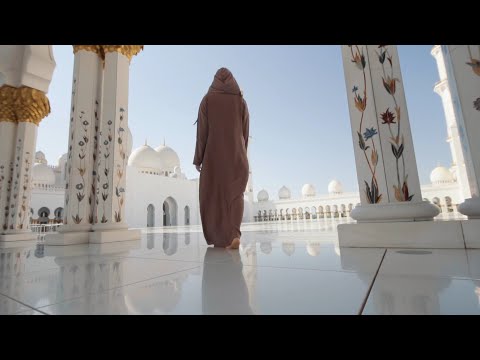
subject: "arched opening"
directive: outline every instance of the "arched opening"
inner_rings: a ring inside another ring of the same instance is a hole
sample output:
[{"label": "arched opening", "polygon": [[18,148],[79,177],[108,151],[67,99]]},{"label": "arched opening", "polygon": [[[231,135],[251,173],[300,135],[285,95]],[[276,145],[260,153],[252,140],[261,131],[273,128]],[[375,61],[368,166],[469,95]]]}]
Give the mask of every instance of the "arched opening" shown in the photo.
[{"label": "arched opening", "polygon": [[315,206],[313,206],[311,212],[311,218],[313,219],[317,219],[317,210]]},{"label": "arched opening", "polygon": [[328,204],[325,208],[326,217],[329,218],[331,218],[331,209],[329,205]]},{"label": "arched opening", "polygon": [[38,211],[38,223],[41,224],[48,224],[49,219],[50,211],[47,207],[41,207]]},{"label": "arched opening", "polygon": [[447,210],[448,214],[449,213],[454,211],[451,197],[447,196],[445,198],[445,202]]},{"label": "arched opening", "polygon": [[58,223],[62,222],[63,220],[63,210],[65,210],[61,207],[59,207],[55,209],[54,212],[55,221]]},{"label": "arched opening", "polygon": [[346,217],[346,208],[345,204],[341,204],[340,211],[340,213],[341,217]]},{"label": "arched opening", "polygon": [[318,209],[318,217],[321,219],[325,218],[324,217],[324,210],[323,206],[319,206]]},{"label": "arched opening", "polygon": [[185,206],[184,211],[184,224],[186,225],[190,225],[190,210],[189,206]]},{"label": "arched opening", "polygon": [[154,227],[155,225],[155,208],[153,204],[149,204],[147,208],[147,227]]},{"label": "arched opening", "polygon": [[175,200],[171,197],[169,197],[164,201],[163,206],[163,226],[176,226],[177,224],[177,204]]}]

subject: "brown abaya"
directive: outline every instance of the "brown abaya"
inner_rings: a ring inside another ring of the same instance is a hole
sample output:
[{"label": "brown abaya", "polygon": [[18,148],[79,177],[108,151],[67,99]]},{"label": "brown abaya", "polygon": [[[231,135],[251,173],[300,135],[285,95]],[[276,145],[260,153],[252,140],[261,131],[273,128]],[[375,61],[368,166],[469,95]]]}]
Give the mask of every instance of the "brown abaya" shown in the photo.
[{"label": "brown abaya", "polygon": [[197,136],[195,153],[193,165],[201,165],[200,184],[200,212],[204,236],[208,244],[223,247],[229,246],[234,238],[240,238],[241,233],[240,226],[243,215],[244,204],[243,195],[248,181],[249,167],[247,153],[249,130],[249,112],[238,85],[231,72],[225,68],[221,68],[216,74],[208,92],[204,97],[200,105],[197,126]]}]

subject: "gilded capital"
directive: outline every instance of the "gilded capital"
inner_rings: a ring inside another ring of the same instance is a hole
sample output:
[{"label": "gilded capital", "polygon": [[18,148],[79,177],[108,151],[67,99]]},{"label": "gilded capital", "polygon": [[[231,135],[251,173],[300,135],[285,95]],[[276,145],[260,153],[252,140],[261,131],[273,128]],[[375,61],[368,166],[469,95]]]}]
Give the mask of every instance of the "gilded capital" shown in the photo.
[{"label": "gilded capital", "polygon": [[73,45],[73,50],[74,54],[81,50],[83,50],[96,53],[97,55],[102,56],[101,51],[101,46],[99,45]]},{"label": "gilded capital", "polygon": [[128,58],[130,60],[142,50],[144,46],[142,45],[102,45],[103,50],[105,54],[109,52],[117,52],[122,54]]},{"label": "gilded capital", "polygon": [[48,98],[42,91],[32,88],[24,86],[18,88],[5,85],[0,88],[0,121],[19,122],[29,122],[38,125],[44,117],[46,117],[50,112],[50,106]]},{"label": "gilded capital", "polygon": [[8,85],[4,85],[0,87],[0,122],[16,122],[15,108],[14,103],[14,93],[17,88]]}]

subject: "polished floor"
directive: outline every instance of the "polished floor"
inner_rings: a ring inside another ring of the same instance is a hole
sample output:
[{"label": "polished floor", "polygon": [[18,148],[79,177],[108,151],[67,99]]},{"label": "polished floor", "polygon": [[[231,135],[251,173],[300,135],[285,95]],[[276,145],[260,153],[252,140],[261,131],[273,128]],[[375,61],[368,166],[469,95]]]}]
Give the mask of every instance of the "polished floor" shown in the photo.
[{"label": "polished floor", "polygon": [[480,250],[427,250],[338,248],[335,220],[276,225],[267,223],[247,224],[243,226],[242,244],[239,252],[207,247],[199,226],[145,229],[141,240],[100,245],[45,246],[40,238],[38,242],[10,245],[0,245],[0,314],[33,315],[60,314],[372,314],[480,314]]}]

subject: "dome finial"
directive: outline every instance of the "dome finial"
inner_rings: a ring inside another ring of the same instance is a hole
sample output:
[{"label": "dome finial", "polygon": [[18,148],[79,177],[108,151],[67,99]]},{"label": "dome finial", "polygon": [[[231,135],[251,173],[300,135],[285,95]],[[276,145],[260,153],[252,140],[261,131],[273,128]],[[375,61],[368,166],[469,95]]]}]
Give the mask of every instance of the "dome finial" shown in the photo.
[{"label": "dome finial", "polygon": [[145,144],[143,145],[147,146],[147,137],[145,140]]},{"label": "dome finial", "polygon": [[165,137],[164,136],[164,141],[163,145],[165,146],[166,145],[165,141]]}]

